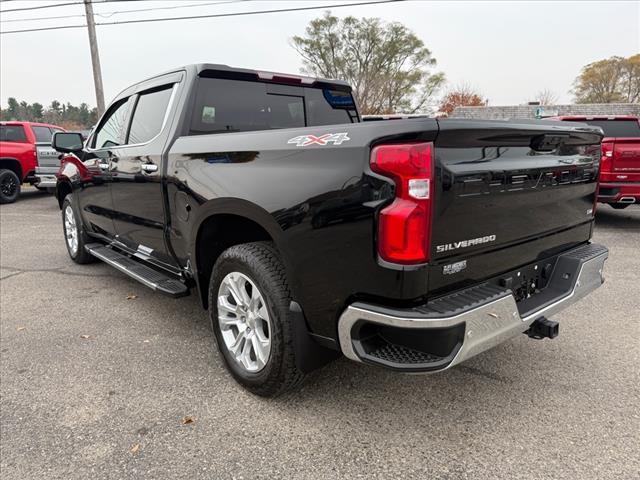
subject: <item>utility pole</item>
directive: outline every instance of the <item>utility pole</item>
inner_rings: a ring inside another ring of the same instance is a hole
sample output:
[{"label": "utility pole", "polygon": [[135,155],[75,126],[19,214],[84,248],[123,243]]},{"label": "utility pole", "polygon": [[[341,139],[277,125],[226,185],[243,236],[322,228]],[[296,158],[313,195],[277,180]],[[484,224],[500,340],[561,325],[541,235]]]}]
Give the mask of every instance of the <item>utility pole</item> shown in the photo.
[{"label": "utility pole", "polygon": [[95,91],[97,104],[98,116],[100,116],[104,113],[105,107],[103,86],[100,62],[97,41],[92,3],[92,0],[84,0],[89,39],[94,81]]}]

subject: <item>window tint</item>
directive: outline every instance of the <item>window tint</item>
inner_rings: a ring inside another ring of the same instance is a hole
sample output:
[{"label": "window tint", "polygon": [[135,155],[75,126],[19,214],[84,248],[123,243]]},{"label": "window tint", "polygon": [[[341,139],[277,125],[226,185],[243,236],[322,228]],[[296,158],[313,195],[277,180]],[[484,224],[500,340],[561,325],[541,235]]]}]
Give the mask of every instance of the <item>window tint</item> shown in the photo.
[{"label": "window tint", "polygon": [[135,144],[147,142],[156,136],[160,132],[172,91],[172,85],[157,90],[148,92],[140,95],[134,112],[128,140],[127,144]]},{"label": "window tint", "polygon": [[93,141],[93,148],[107,148],[120,145],[124,136],[124,131],[128,108],[128,99],[124,99],[112,107],[97,131]]},{"label": "window tint", "polygon": [[267,83],[209,78],[199,78],[196,100],[191,122],[190,134],[203,134],[301,127],[308,125],[323,125],[345,123],[357,121],[353,99],[349,93],[330,91],[333,95],[324,96],[322,89],[291,86],[287,88],[286,94],[274,92]]},{"label": "window tint", "polygon": [[332,90],[324,90],[312,88],[306,88],[305,92],[307,111],[307,124],[310,126],[316,126],[357,122],[357,115],[353,98],[349,92],[344,92]]},{"label": "window tint", "polygon": [[22,142],[26,143],[27,141],[26,135],[23,126],[17,125],[0,125],[0,141],[11,142]]},{"label": "window tint", "polygon": [[596,127],[597,126],[602,128],[606,137],[640,137],[640,123],[636,120],[590,120],[583,122]]},{"label": "window tint", "polygon": [[33,132],[36,138],[36,143],[50,143],[52,139],[52,131],[48,127],[40,126],[32,126]]},{"label": "window tint", "polygon": [[191,134],[216,133],[261,130],[276,128],[300,127],[305,125],[303,97],[287,95],[268,94],[265,83],[205,78],[200,78],[196,100],[196,104],[193,114],[191,128]]}]

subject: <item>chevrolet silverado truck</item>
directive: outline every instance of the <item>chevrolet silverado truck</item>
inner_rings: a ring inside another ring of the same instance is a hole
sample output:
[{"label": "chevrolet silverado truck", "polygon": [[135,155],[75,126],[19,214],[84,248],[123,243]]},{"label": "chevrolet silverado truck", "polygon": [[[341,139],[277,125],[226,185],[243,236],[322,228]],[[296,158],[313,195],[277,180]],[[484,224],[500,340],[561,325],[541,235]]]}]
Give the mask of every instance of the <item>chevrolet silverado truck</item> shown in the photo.
[{"label": "chevrolet silverado truck", "polygon": [[602,133],[598,127],[560,122],[411,119],[362,123],[348,83],[198,63],[161,74],[127,88],[116,97],[84,145],[78,133],[57,133],[52,144],[64,154],[56,188],[68,254],[74,262],[82,264],[99,259],[158,292],[178,298],[194,291],[209,314],[220,355],[233,377],[250,391],[263,396],[274,396],[297,385],[307,373],[341,355],[357,362],[405,372],[436,372],[448,369],[522,332],[534,338],[552,338],[558,334],[558,323],[547,318],[602,285],[607,248],[590,242],[593,227]]},{"label": "chevrolet silverado truck", "polygon": [[602,155],[600,167],[600,180],[598,201],[607,204],[616,209],[623,209],[632,204],[640,204],[640,119],[634,116],[624,115],[616,116],[569,116],[553,117],[558,120],[584,123],[602,128],[605,136],[602,142]]},{"label": "chevrolet silverado truck", "polygon": [[55,190],[56,185],[56,174],[60,166],[59,153],[50,147],[53,133],[65,131],[60,127],[48,124],[31,122],[3,121],[0,125],[0,203],[14,203],[20,195],[21,184],[28,183],[39,189]]}]

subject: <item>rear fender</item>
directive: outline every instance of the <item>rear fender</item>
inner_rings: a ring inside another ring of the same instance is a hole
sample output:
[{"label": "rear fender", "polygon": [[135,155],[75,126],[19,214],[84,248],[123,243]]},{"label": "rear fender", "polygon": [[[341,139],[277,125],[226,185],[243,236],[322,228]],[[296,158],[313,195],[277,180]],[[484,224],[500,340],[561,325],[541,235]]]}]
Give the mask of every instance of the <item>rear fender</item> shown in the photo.
[{"label": "rear fender", "polygon": [[22,166],[19,160],[15,158],[11,157],[2,157],[0,160],[0,169],[7,169],[13,171],[19,177],[20,181],[23,181],[23,171]]},{"label": "rear fender", "polygon": [[204,222],[211,217],[217,215],[233,215],[245,218],[255,223],[264,229],[272,239],[282,258],[290,283],[292,283],[292,271],[291,262],[287,254],[288,250],[282,229],[271,214],[264,209],[253,203],[239,198],[223,198],[208,201],[198,207],[191,231],[189,249],[193,272],[199,291],[206,290],[208,286],[199,284],[199,278],[197,252],[197,246],[199,234]]}]

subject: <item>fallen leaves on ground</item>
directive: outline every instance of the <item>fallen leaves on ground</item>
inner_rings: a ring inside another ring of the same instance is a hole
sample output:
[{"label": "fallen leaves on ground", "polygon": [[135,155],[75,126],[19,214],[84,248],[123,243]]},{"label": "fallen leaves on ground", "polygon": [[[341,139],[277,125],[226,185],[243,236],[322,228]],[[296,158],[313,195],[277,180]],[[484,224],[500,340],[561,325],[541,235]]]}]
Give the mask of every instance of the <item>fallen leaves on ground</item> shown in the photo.
[{"label": "fallen leaves on ground", "polygon": [[137,298],[137,295],[131,293],[127,295],[126,299],[128,300],[132,300]]},{"label": "fallen leaves on ground", "polygon": [[193,416],[187,415],[182,420],[182,424],[185,425],[191,424],[195,422],[195,418]]},{"label": "fallen leaves on ground", "polygon": [[137,443],[130,448],[130,453],[135,455],[139,450],[140,449],[140,445],[141,444]]}]

